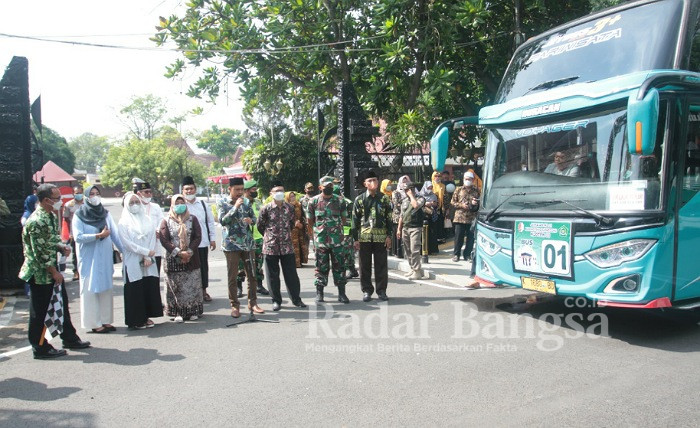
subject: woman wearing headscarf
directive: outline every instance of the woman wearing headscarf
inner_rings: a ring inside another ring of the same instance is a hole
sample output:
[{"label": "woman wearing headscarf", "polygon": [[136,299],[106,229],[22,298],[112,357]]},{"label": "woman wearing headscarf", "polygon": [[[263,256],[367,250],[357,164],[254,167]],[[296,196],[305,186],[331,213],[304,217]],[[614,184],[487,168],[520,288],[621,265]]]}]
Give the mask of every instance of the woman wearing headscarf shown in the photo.
[{"label": "woman wearing headscarf", "polygon": [[81,302],[81,324],[83,329],[90,329],[95,333],[106,333],[117,329],[112,325],[113,319],[113,279],[114,265],[113,243],[121,253],[123,249],[117,227],[111,215],[104,207],[101,202],[100,191],[96,186],[91,186],[84,190],[85,202],[75,213],[72,222],[72,229],[77,251]]},{"label": "woman wearing headscarf", "polygon": [[394,255],[400,258],[403,258],[403,248],[402,241],[396,237],[396,232],[401,216],[401,208],[403,201],[407,198],[406,191],[407,184],[411,181],[408,175],[405,175],[400,177],[397,183],[397,188],[393,191],[391,196],[392,214],[392,246],[391,248]]},{"label": "woman wearing headscarf", "polygon": [[434,194],[437,196],[438,205],[437,210],[437,217],[434,229],[436,231],[431,235],[434,235],[437,243],[437,240],[445,240],[444,222],[446,211],[445,202],[444,200],[446,191],[445,188],[445,183],[442,183],[442,173],[438,171],[434,171],[431,176],[431,180]]},{"label": "woman wearing headscarf", "polygon": [[425,203],[424,207],[425,217],[428,221],[428,232],[429,254],[431,255],[439,253],[438,240],[438,226],[440,217],[438,213],[439,207],[439,198],[435,192],[433,183],[426,180],[419,194],[425,199]]},{"label": "woman wearing headscarf", "polygon": [[127,192],[124,198],[124,206],[119,223],[119,234],[124,250],[123,264],[125,324],[131,329],[149,328],[155,326],[150,317],[163,317],[163,309],[160,291],[159,276],[155,258],[156,252],[156,227],[144,208],[142,199],[132,192]]},{"label": "woman wearing headscarf", "polygon": [[159,231],[160,240],[166,252],[164,272],[165,270],[167,315],[173,317],[175,322],[183,322],[187,320],[195,320],[203,315],[203,294],[201,284],[201,276],[199,254],[198,249],[202,236],[198,220],[188,212],[184,196],[180,193],[172,197],[170,211],[168,217],[162,221]]},{"label": "woman wearing headscarf", "polygon": [[296,267],[300,268],[303,264],[308,262],[308,245],[309,239],[306,233],[306,227],[307,223],[305,213],[294,192],[290,191],[285,193],[285,201],[293,207],[294,211],[294,227],[292,230],[292,241],[296,262]]}]

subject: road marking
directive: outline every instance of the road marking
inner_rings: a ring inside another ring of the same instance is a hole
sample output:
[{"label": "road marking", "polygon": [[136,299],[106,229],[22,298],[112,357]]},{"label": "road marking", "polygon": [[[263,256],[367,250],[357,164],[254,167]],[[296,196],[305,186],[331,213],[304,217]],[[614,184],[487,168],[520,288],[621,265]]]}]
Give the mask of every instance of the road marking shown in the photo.
[{"label": "road marking", "polygon": [[14,355],[31,350],[32,348],[31,346],[28,346],[0,354],[0,360],[6,358],[8,358]]}]

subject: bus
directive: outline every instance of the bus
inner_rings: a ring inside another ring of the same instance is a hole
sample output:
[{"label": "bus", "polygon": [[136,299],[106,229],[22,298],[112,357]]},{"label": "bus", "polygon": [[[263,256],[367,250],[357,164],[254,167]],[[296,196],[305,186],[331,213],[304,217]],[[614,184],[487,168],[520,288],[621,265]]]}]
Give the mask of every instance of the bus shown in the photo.
[{"label": "bus", "polygon": [[556,295],[584,297],[602,306],[633,308],[700,308],[700,54],[700,0],[647,0],[629,2],[567,23],[526,41],[514,53],[492,104],[480,110],[478,116],[449,119],[437,127],[430,144],[432,168],[443,170],[451,133],[474,124],[486,141],[481,206],[476,220],[475,279],[483,286],[512,286]]}]

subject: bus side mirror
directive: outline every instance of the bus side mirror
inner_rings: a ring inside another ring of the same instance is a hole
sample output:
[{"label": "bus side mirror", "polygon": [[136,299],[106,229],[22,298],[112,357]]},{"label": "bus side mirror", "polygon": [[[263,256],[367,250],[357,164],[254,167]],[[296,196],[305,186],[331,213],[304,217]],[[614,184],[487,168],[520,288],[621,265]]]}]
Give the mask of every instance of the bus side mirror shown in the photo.
[{"label": "bus side mirror", "polygon": [[444,169],[449,143],[449,131],[448,127],[442,127],[431,139],[431,164],[434,171],[441,171]]},{"label": "bus side mirror", "polygon": [[627,115],[627,129],[628,149],[631,154],[646,155],[651,155],[654,151],[659,114],[659,94],[657,88],[651,88],[645,96],[641,99],[638,98],[636,93],[631,95],[628,100]]}]

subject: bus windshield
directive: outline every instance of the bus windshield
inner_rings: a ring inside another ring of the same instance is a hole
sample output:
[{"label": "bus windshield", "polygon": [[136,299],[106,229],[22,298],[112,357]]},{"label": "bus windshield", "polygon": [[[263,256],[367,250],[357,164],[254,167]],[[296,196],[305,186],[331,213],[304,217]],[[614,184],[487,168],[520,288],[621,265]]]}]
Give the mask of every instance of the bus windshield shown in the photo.
[{"label": "bus windshield", "polygon": [[629,9],[595,20],[586,22],[529,42],[516,52],[505,74],[495,100],[497,104],[531,93],[569,84],[588,82],[645,70],[672,68],[679,34],[668,29],[681,27],[683,1],[666,1]]},{"label": "bus windshield", "polygon": [[[488,128],[488,148],[485,164],[486,175],[484,185],[483,208],[487,210],[528,211],[549,211],[553,210],[578,211],[582,209],[594,211],[635,211],[659,209],[661,204],[663,126],[659,129],[654,154],[646,156],[629,153],[626,134],[626,109],[616,108],[562,122],[548,122],[525,128]],[[665,123],[665,108],[661,108],[659,124]]]}]

